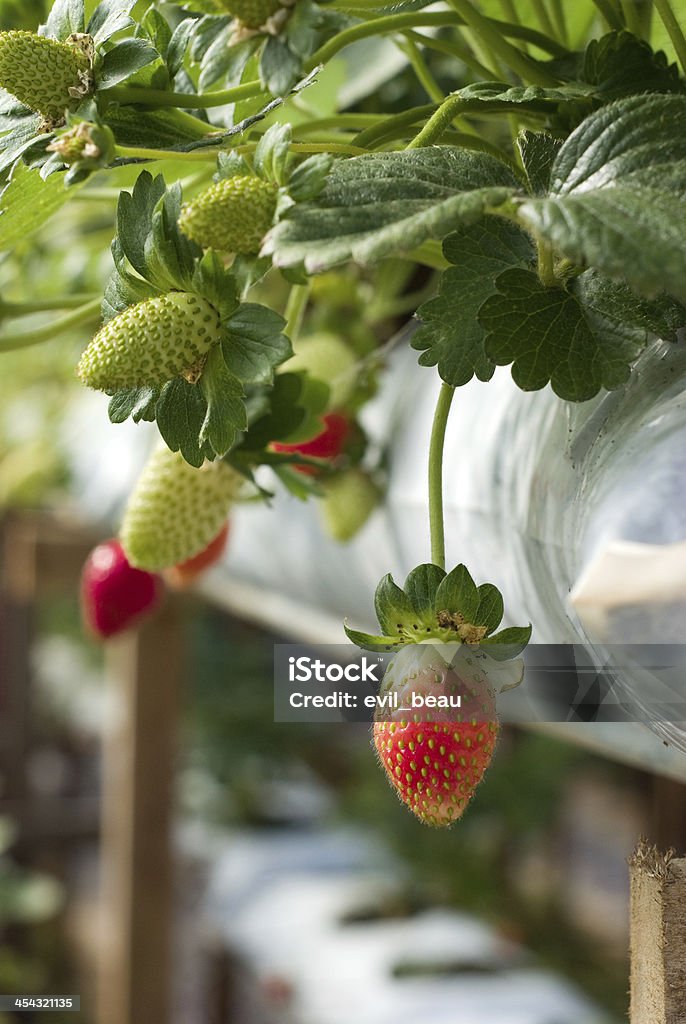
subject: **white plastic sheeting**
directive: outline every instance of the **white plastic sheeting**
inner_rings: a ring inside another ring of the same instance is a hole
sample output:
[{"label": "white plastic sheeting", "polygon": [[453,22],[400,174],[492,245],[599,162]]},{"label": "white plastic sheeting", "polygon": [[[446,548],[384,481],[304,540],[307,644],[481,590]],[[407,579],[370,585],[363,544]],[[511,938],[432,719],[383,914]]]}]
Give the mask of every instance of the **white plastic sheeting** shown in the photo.
[{"label": "white plastic sheeting", "polygon": [[[514,385],[508,369],[498,370],[490,383],[474,381],[456,393],[445,446],[445,511],[448,566],[464,561],[478,582],[491,580],[503,591],[508,622],[533,622],[535,643],[583,643],[603,664],[611,657],[604,644],[681,642],[686,629],[686,355],[683,346],[657,342],[644,354],[626,387],[576,406],[561,401],[549,390],[524,394]],[[288,634],[329,641],[344,638],[330,629],[331,621],[347,617],[359,627],[374,628],[372,601],[375,584],[389,570],[400,581],[413,565],[429,560],[426,478],[428,442],[439,383],[436,372],[416,369],[416,354],[403,344],[392,353],[381,392],[365,412],[365,424],[374,442],[388,449],[389,487],[385,505],[351,544],[337,547],[324,535],[314,503],[304,504],[283,493],[268,507],[251,503],[236,510],[226,563],[207,580],[207,593],[234,606],[237,584],[247,608],[252,594],[253,613]],[[147,425],[108,426],[104,399],[87,394],[74,411],[65,430],[74,466],[79,510],[92,518],[115,520],[155,435]],[[684,697],[683,673],[661,681],[637,666],[617,673],[623,699],[630,699],[647,721],[652,698],[674,692]],[[655,731],[686,750],[686,730],[661,722],[651,722]]]}]

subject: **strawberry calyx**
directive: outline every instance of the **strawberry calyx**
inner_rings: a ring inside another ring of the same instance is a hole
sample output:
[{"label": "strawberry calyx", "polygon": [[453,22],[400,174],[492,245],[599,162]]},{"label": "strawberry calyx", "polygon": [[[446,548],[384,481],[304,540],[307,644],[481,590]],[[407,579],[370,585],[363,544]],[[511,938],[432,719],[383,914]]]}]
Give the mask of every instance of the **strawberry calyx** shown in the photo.
[{"label": "strawberry calyx", "polygon": [[407,644],[415,644],[428,641],[446,644],[454,643],[484,647],[492,659],[499,661],[514,659],[524,650],[530,639],[532,627],[510,627],[496,632],[504,613],[503,597],[494,585],[488,583],[477,586],[465,566],[460,564],[449,573],[430,563],[418,566],[410,572],[401,589],[389,574],[380,581],[375,594],[375,607],[381,630],[379,634],[364,633],[345,626],[347,637],[360,648],[374,651],[398,649]]}]

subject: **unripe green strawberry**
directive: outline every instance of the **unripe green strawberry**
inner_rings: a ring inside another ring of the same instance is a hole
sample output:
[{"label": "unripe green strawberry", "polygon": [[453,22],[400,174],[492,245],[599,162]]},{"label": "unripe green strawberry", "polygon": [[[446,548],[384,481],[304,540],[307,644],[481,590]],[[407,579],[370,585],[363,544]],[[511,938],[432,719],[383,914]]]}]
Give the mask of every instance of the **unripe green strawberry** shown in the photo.
[{"label": "unripe green strawberry", "polygon": [[181,292],[170,293],[135,304],[116,316],[101,328],[84,352],[77,369],[78,376],[88,386],[111,393],[118,389],[159,385],[182,375],[195,376],[209,350],[221,340],[222,334],[218,312],[206,300],[194,294]]},{"label": "unripe green strawberry", "polygon": [[379,490],[367,474],[357,469],[350,469],[333,477],[325,483],[325,492],[322,504],[325,525],[329,534],[338,542],[347,542],[364,526],[379,502]]},{"label": "unripe green strawberry", "polygon": [[195,10],[203,13],[217,15],[228,14],[235,18],[248,28],[257,29],[263,26],[268,19],[282,7],[280,0],[185,0],[182,5],[191,10]]},{"label": "unripe green strawberry", "polygon": [[216,182],[191,202],[185,205],[179,219],[179,227],[184,234],[202,247],[240,254],[251,255],[259,252],[263,238],[272,225],[277,203],[277,186],[252,175],[237,175]]},{"label": "unripe green strawberry", "polygon": [[343,407],[350,398],[355,389],[357,377],[356,368],[356,356],[352,349],[337,335],[326,332],[320,332],[299,339],[295,345],[295,355],[280,367],[285,372],[305,371],[311,377],[322,381],[328,385],[330,390],[328,408],[335,409]]},{"label": "unripe green strawberry", "polygon": [[220,6],[248,28],[257,29],[263,26],[271,16],[275,14],[282,6],[279,0],[220,0]]},{"label": "unripe green strawberry", "polygon": [[86,54],[78,46],[48,38],[26,31],[0,31],[0,85],[29,108],[52,120],[63,117],[65,109],[71,105],[74,99],[84,95],[90,71],[90,62]]},{"label": "unripe green strawberry", "polygon": [[244,482],[243,477],[223,462],[206,463],[199,469],[190,466],[181,455],[161,447],[153,454],[141,475],[128,502],[120,534],[121,543],[131,565],[153,572],[169,568],[187,560],[202,552],[221,530]]}]

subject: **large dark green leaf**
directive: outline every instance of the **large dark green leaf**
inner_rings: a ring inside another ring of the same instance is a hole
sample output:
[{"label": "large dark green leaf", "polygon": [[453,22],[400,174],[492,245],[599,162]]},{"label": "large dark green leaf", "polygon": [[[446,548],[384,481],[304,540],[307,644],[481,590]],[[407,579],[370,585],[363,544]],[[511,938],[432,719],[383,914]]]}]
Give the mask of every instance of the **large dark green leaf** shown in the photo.
[{"label": "large dark green leaf", "polygon": [[686,96],[635,96],[604,107],[585,120],[564,143],[554,163],[549,196],[525,200],[518,209],[521,222],[578,265],[595,267],[607,276],[627,281],[639,293],[651,296],[666,290],[679,299],[686,300],[686,205],[683,199],[686,188]]},{"label": "large dark green leaf", "polygon": [[295,205],[272,233],[268,247],[281,267],[302,263],[309,271],[316,272],[351,258],[364,264],[388,255],[410,250],[429,238],[443,237],[461,224],[474,222],[490,207],[498,207],[514,193],[518,183],[508,167],[491,156],[450,147],[429,147],[422,149],[390,153],[376,153],[341,161],[335,164],[323,189],[315,201]]}]

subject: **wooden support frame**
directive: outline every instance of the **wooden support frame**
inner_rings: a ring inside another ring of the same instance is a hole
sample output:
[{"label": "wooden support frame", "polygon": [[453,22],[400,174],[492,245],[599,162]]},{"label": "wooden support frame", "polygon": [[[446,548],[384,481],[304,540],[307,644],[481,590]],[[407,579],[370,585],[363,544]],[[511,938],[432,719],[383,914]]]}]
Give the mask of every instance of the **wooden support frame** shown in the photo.
[{"label": "wooden support frame", "polygon": [[686,1024],[686,859],[675,859],[671,850],[663,854],[642,839],[630,862],[631,882],[631,1024]]}]

